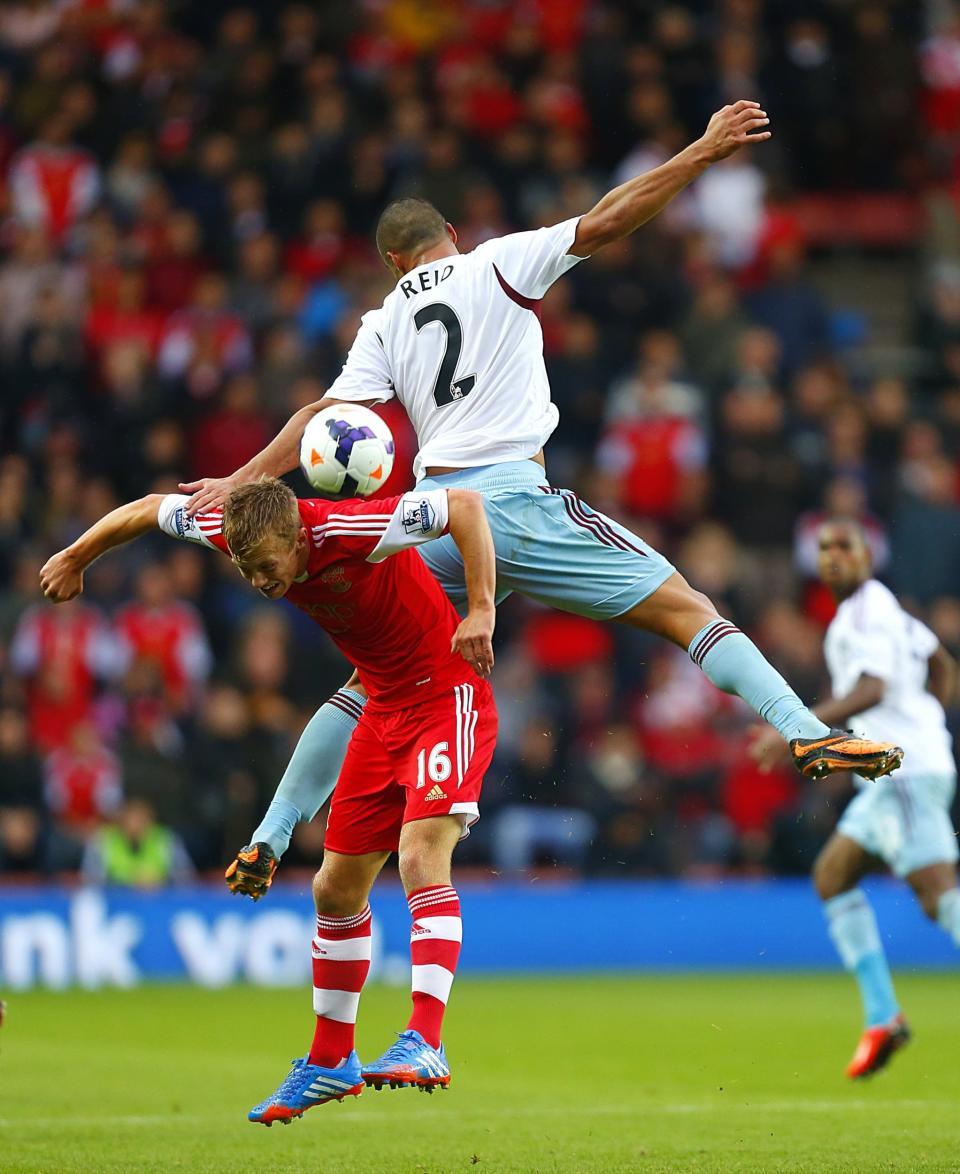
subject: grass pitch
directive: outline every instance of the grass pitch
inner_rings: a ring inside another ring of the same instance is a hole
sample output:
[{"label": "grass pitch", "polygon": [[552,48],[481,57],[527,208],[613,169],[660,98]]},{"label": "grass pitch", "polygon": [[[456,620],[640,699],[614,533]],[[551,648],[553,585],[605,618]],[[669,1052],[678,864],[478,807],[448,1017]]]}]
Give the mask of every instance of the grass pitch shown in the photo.
[{"label": "grass pitch", "polygon": [[[600,1174],[682,1172],[958,1171],[960,1162],[960,976],[900,976],[898,986],[917,1038],[872,1082],[851,1085],[841,1074],[858,1034],[859,1016],[853,985],[843,976],[704,976],[458,981],[446,1028],[454,1080],[450,1091],[429,1097],[411,1089],[366,1093],[359,1099],[318,1107],[288,1127],[247,1124],[245,1111],[280,1083],[291,1057],[304,1052],[313,1029],[308,992],[155,987],[126,992],[15,995],[0,1035],[0,1171],[97,1171],[323,1171],[327,1174],[513,1174]],[[373,987],[362,997],[360,1056],[379,1054],[403,1023],[407,995],[400,989]]]}]

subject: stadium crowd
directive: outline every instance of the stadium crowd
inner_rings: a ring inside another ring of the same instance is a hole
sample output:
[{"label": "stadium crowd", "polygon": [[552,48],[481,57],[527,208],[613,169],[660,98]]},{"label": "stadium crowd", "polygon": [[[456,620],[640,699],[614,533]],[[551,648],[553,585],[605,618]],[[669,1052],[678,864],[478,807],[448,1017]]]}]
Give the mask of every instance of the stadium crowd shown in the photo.
[{"label": "stadium crowd", "polygon": [[[891,371],[864,364],[810,273],[808,241],[792,200],[796,192],[942,193],[960,232],[960,14],[950,5],[897,0],[635,4],[581,0],[369,0],[365,3],[193,4],[147,0],[11,0],[0,14],[0,873],[53,875],[81,868],[88,879],[150,885],[225,864],[257,823],[304,721],[347,675],[334,647],[294,609],[259,601],[224,560],[160,538],[115,553],[90,570],[82,599],[56,608],[39,600],[39,565],[115,503],[239,466],[335,377],[361,314],[391,288],[371,241],[378,210],[395,195],[425,195],[457,226],[462,246],[584,212],[609,186],[657,165],[700,132],[714,108],[742,96],[760,98],[773,119],[773,143],[714,168],[641,232],[574,270],[543,302],[544,349],[561,423],[547,450],[550,477],[636,528],[754,638],[808,701],[825,689],[820,643],[831,605],[814,580],[814,527],[829,512],[862,517],[880,570],[956,654],[960,640],[960,253],[928,248],[923,269],[905,252],[904,277],[920,289],[913,341],[924,361]],[[500,609],[495,684],[502,720],[499,749],[464,861],[509,874],[548,862],[597,874],[717,875],[732,871],[804,871],[835,820],[841,792],[785,771],[759,775],[744,753],[751,714],[713,688],[682,652],[643,636],[511,600]],[[397,405],[386,406],[402,459],[387,492],[405,487],[414,440]],[[314,865],[322,846],[322,819],[299,830],[287,862]]]}]

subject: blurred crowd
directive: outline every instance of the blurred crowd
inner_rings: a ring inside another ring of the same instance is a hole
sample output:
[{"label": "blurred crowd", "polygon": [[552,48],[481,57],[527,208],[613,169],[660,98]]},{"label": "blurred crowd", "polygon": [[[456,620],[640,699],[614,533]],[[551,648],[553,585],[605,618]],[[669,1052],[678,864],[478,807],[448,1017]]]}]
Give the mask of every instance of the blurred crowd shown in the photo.
[{"label": "blurred crowd", "polygon": [[[774,141],[711,170],[643,231],[571,271],[543,302],[544,350],[562,421],[547,451],[550,476],[636,528],[757,641],[808,701],[824,692],[821,639],[832,605],[815,583],[815,525],[832,512],[863,519],[880,573],[960,653],[960,257],[941,242],[960,239],[960,14],[940,0],[744,0],[647,4],[592,0],[392,0],[263,4],[158,0],[11,0],[0,8],[0,875],[83,873],[89,880],[152,886],[224,865],[257,824],[304,722],[349,673],[325,637],[294,609],[258,600],[224,558],[158,537],[115,553],[89,569],[83,598],[55,609],[38,598],[41,563],[117,503],[203,475],[224,475],[255,453],[298,406],[319,398],[338,370],[361,315],[391,288],[371,241],[378,211],[393,196],[422,194],[457,225],[462,246],[584,212],[609,187],[658,165],[700,132],[714,108],[740,97],[758,97],[773,118]],[[743,752],[752,714],[711,686],[682,652],[638,634],[510,601],[500,610],[496,683],[503,729],[480,824],[462,859],[507,875],[546,864],[606,876],[803,872],[838,814],[839,789],[808,786],[790,771],[758,775]],[[889,370],[859,362],[854,338],[811,277],[810,243],[794,207],[797,193],[922,193],[939,191],[954,225],[925,256],[902,252],[903,278],[919,289],[912,341],[922,361]],[[414,441],[396,404],[386,406],[401,457],[388,492],[406,487]],[[287,863],[312,867],[322,852],[322,818],[299,831]]]}]

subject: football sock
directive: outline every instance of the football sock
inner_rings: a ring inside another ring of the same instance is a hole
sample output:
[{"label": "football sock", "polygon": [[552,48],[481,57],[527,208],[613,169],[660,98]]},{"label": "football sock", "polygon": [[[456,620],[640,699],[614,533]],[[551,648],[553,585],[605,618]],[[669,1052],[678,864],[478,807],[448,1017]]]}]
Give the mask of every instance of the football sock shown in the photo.
[{"label": "football sock", "polygon": [[441,1027],[461,948],[462,928],[459,898],[456,890],[449,886],[442,885],[422,888],[409,894],[408,903],[413,920],[411,932],[412,987],[413,1012],[406,1028],[416,1030],[434,1048],[440,1047]]},{"label": "football sock", "polygon": [[314,1038],[309,1055],[309,1063],[333,1068],[353,1050],[355,1029],[360,994],[370,968],[371,952],[371,910],[368,904],[358,915],[338,918],[319,915],[317,919],[317,934],[312,943],[313,1005],[317,1020]]},{"label": "football sock", "polygon": [[937,921],[953,939],[954,943],[960,946],[960,888],[955,887],[942,894],[939,900],[937,910]]},{"label": "football sock", "polygon": [[762,718],[774,726],[786,740],[819,738],[829,735],[829,727],[813,715],[783,678],[767,661],[753,642],[731,623],[721,618],[706,625],[695,635],[688,648],[689,655],[713,684],[725,692],[739,695]]},{"label": "football sock", "polygon": [[331,794],[337,781],[350,739],[363,711],[366,697],[345,687],[332,696],[312,717],[303,731],[265,816],[251,838],[250,843],[267,842],[279,859],[288,847],[297,823],[310,821]]},{"label": "football sock", "polygon": [[856,888],[824,902],[829,932],[845,967],[856,976],[864,1009],[865,1026],[870,1027],[888,1022],[900,1011],[890,971],[880,939],[875,915],[862,889]]}]

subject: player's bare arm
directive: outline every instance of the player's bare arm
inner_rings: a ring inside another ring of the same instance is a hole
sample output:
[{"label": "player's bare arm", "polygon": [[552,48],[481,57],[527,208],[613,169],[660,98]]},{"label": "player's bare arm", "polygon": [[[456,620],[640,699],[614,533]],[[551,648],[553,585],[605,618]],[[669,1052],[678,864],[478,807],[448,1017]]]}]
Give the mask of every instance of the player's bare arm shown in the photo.
[{"label": "player's bare arm", "polygon": [[932,655],[928,659],[928,666],[927,689],[945,708],[949,707],[956,694],[958,667],[957,662],[943,646],[939,645]]},{"label": "player's bare arm", "polygon": [[463,556],[468,604],[468,614],[458,627],[452,640],[451,651],[459,653],[482,676],[489,675],[494,665],[492,638],[495,622],[495,590],[496,570],[493,540],[480,495],[472,491],[453,489],[448,491],[448,526],[450,534]]},{"label": "player's bare arm", "polygon": [[[232,474],[222,478],[203,478],[179,485],[180,492],[193,495],[186,508],[190,517],[223,505],[232,490],[238,486],[258,480],[262,476],[281,476],[297,467],[299,459],[299,444],[305,428],[311,418],[323,409],[343,401],[326,397],[300,409],[294,413],[275,438],[262,450]],[[356,401],[362,406],[374,406],[372,401]]]},{"label": "player's bare arm", "polygon": [[[825,699],[810,710],[828,726],[841,728],[853,717],[880,704],[885,694],[885,682],[879,678],[866,674],[862,674],[851,691],[842,697]],[[765,725],[755,727],[751,734],[750,755],[764,770],[769,771],[779,760],[788,758],[787,745],[783,738],[771,727]]]},{"label": "player's bare arm", "polygon": [[756,101],[741,100],[718,111],[712,116],[702,137],[662,165],[612,190],[580,219],[571,255],[587,258],[604,246],[630,234],[656,215],[687,186],[711,166],[749,144],[762,142],[770,138],[769,119]]},{"label": "player's bare arm", "polygon": [[98,521],[73,543],[50,558],[40,571],[40,583],[45,597],[55,603],[66,602],[82,594],[84,571],[98,558],[112,548],[127,543],[158,527],[158,510],[163,497],[159,494],[151,494],[117,508]]}]

